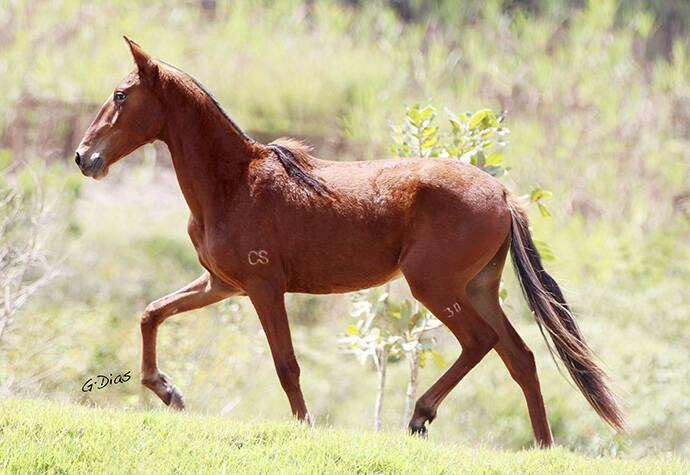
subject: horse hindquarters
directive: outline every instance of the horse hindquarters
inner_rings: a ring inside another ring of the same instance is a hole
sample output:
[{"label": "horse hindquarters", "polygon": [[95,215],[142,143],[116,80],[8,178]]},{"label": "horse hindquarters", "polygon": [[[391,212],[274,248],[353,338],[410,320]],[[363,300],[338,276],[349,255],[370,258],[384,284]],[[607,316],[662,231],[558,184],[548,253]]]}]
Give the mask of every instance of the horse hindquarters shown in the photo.
[{"label": "horse hindquarters", "polygon": [[475,204],[465,196],[442,190],[438,193],[434,191],[418,201],[418,215],[410,241],[412,245],[405,249],[401,261],[401,270],[409,284],[413,295],[447,326],[457,339],[462,348],[459,358],[417,402],[409,427],[413,433],[426,433],[424,424],[433,420],[441,402],[460,381],[494,346],[500,340],[497,332],[485,321],[466,290],[467,285],[475,275],[491,261],[508,237],[510,228],[509,213],[500,192],[491,197],[499,206],[493,206],[485,200],[478,209],[471,207]]}]

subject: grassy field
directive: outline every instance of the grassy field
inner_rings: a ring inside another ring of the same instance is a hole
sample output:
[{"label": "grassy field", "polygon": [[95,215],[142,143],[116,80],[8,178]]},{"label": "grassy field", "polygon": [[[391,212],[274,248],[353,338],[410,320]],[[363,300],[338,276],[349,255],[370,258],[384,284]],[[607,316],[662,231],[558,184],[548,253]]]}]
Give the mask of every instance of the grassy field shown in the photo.
[{"label": "grassy field", "polygon": [[561,448],[546,451],[524,450],[517,453],[483,449],[470,449],[454,445],[433,443],[399,433],[368,434],[323,427],[312,428],[295,422],[275,423],[258,420],[240,423],[228,418],[158,411],[146,412],[91,408],[36,400],[1,400],[0,406],[0,471],[14,473],[189,473],[559,473],[646,473],[688,473],[689,463],[673,457],[648,457],[638,460],[604,457],[588,458]]}]

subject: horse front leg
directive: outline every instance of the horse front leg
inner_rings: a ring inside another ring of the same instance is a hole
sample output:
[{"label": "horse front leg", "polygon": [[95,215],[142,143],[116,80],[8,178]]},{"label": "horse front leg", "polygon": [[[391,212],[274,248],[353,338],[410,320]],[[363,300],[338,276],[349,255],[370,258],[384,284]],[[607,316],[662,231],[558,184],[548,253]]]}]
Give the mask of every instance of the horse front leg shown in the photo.
[{"label": "horse front leg", "polygon": [[179,410],[184,409],[184,399],[182,393],[171,381],[169,377],[157,368],[156,345],[157,328],[165,319],[176,314],[203,307],[240,293],[206,271],[202,276],[186,286],[171,294],[150,303],[146,308],[141,320],[142,343],[143,347],[142,360],[141,383],[155,393],[166,405]]},{"label": "horse front leg", "polygon": [[284,301],[284,294],[268,282],[262,281],[251,285],[247,292],[257,312],[263,329],[266,335],[272,355],[279,380],[288,398],[293,415],[300,420],[311,424],[312,420],[307,410],[299,382],[300,370],[294,351]]}]

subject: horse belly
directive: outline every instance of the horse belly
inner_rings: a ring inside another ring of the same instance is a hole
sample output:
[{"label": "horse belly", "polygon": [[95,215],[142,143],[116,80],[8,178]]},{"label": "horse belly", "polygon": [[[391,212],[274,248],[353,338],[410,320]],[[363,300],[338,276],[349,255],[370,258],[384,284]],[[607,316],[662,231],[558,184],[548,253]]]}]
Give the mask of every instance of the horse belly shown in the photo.
[{"label": "horse belly", "polygon": [[365,234],[365,238],[354,239],[347,229],[342,229],[338,236],[333,235],[318,245],[305,245],[294,251],[295,258],[290,260],[288,280],[288,291],[293,292],[323,294],[348,292],[368,288],[382,284],[400,276],[399,263],[400,247],[399,240],[392,239],[390,234],[377,235]]},{"label": "horse belly", "polygon": [[324,268],[322,272],[294,276],[290,281],[287,291],[292,292],[315,294],[345,293],[378,286],[401,276],[398,266],[392,266],[385,269],[379,268],[352,268],[348,269],[340,268]]}]

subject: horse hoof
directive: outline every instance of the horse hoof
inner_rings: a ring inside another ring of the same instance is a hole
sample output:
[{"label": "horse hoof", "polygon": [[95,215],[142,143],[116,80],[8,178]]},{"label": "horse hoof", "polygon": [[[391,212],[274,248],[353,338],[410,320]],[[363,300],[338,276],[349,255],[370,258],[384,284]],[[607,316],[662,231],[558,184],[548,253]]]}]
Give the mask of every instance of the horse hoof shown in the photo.
[{"label": "horse hoof", "polygon": [[184,401],[184,397],[181,391],[174,385],[170,385],[167,391],[167,397],[168,401],[167,405],[172,408],[180,411],[184,410],[185,405]]},{"label": "horse hoof", "polygon": [[306,424],[309,426],[314,426],[314,420],[310,413],[307,412],[304,417],[304,418],[299,419],[300,421],[301,422]]},{"label": "horse hoof", "polygon": [[170,378],[164,372],[158,372],[156,376],[152,378],[142,378],[142,384],[156,393],[165,404],[170,407],[177,410],[183,410],[185,406],[184,399],[182,392],[172,383]]},{"label": "horse hoof", "polygon": [[419,437],[425,439],[429,436],[428,435],[427,429],[424,424],[418,426],[410,424],[409,428],[411,435]]}]

